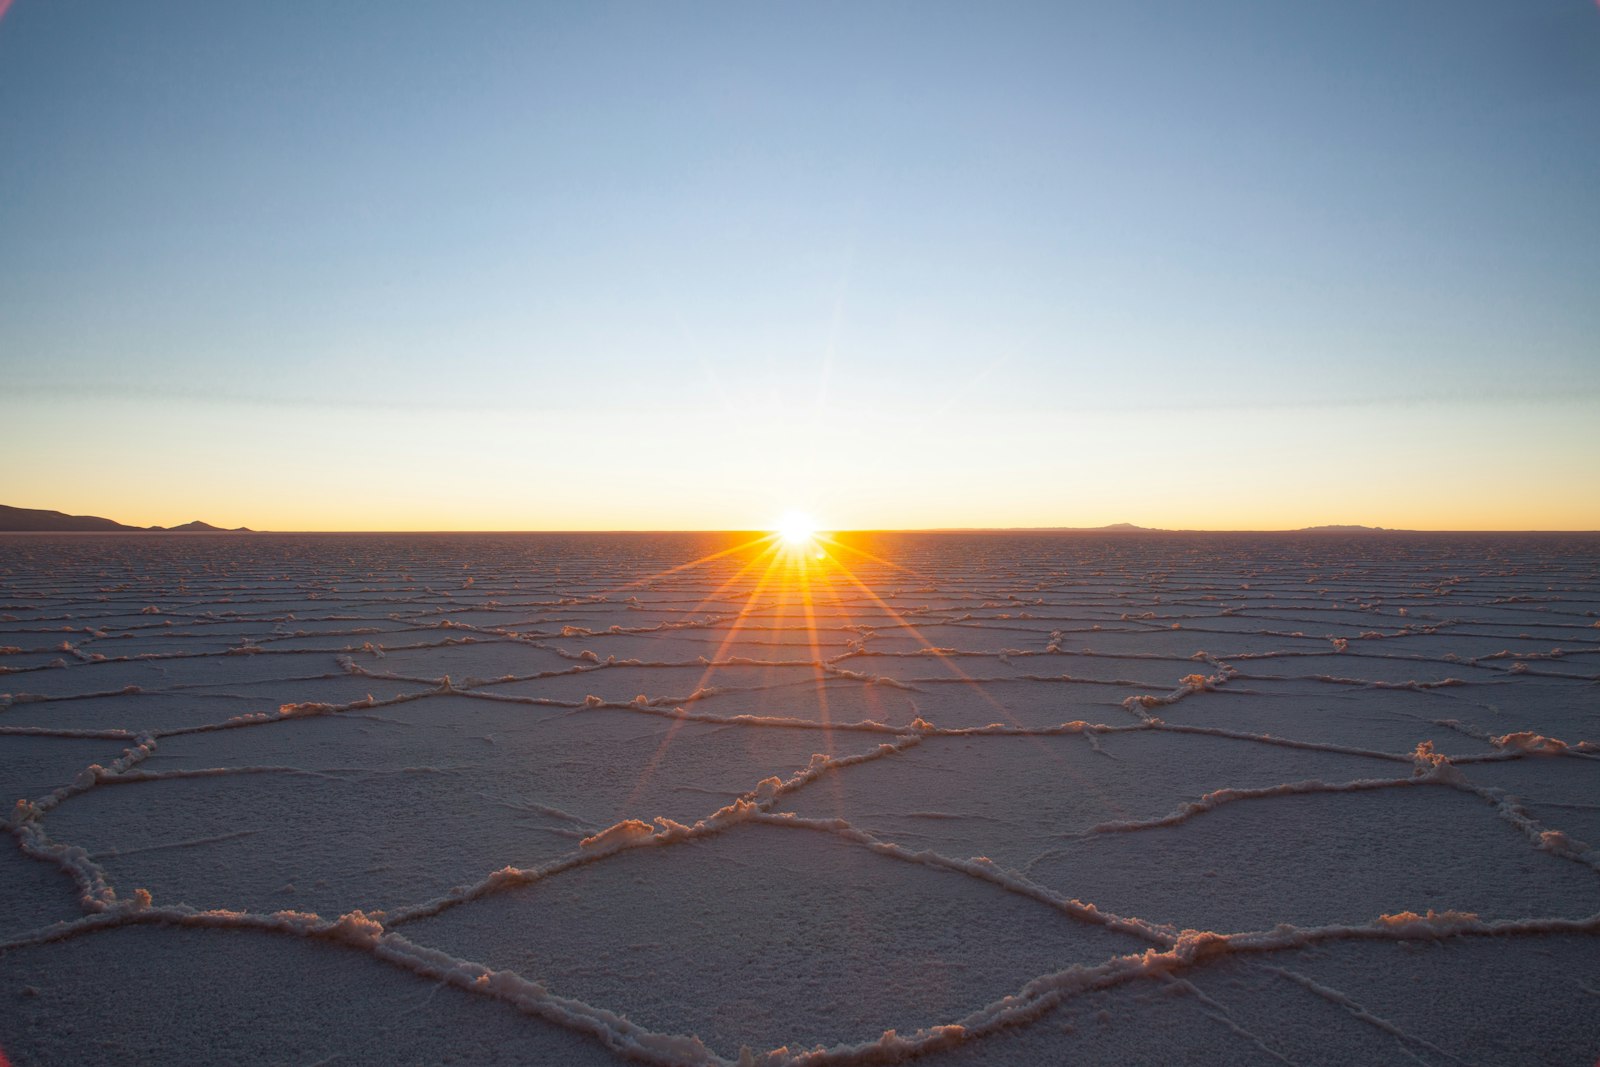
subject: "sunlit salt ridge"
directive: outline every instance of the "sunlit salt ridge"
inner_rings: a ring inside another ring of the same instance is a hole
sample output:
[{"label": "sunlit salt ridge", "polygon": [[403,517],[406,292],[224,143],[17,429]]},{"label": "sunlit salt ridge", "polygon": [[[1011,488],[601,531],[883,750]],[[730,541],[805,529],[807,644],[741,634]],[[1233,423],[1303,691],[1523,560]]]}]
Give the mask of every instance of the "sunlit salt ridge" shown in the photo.
[{"label": "sunlit salt ridge", "polygon": [[[182,544],[101,537],[8,537],[0,547],[0,769],[12,845],[0,857],[0,1047],[14,1062],[168,1062],[226,1055],[237,1062],[865,1063],[1118,1063],[1181,1056],[1193,1063],[1588,1062],[1600,1024],[1600,788],[1600,542],[1591,537],[1104,537],[949,534],[815,539],[816,553],[696,535],[185,538]],[[278,975],[270,996],[297,1010],[258,1012],[265,987],[248,975]]]}]

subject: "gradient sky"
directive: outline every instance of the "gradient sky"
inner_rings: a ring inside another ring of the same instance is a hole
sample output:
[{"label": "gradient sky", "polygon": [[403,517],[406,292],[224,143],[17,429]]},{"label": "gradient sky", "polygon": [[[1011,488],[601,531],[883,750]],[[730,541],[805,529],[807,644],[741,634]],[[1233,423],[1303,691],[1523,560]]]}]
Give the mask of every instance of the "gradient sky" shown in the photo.
[{"label": "gradient sky", "polygon": [[1087,525],[1258,529],[1347,522],[1418,528],[1600,528],[1600,10],[1592,0],[1144,0],[1126,3],[575,4],[0,0],[0,502],[170,525],[193,518],[272,529],[752,528],[799,507],[834,527]]}]

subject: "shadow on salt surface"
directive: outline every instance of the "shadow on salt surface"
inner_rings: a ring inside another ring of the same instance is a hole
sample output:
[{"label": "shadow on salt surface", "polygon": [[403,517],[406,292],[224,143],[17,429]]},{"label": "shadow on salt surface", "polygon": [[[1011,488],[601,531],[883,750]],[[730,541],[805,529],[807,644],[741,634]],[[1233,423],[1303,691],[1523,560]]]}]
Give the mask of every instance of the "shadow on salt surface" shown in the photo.
[{"label": "shadow on salt surface", "polygon": [[254,931],[139,927],[99,933],[0,955],[0,991],[8,1004],[0,1016],[0,1044],[17,1064],[238,1063],[438,1064],[445,1063],[501,1064],[556,1063],[595,1067],[619,1062],[595,1041],[526,1015],[501,1002],[434,983],[344,947]]},{"label": "shadow on salt surface", "polygon": [[[80,918],[83,913],[77,899],[77,890],[72,881],[55,866],[31,858],[22,853],[10,835],[0,836],[0,942],[55,923]],[[14,991],[0,987],[0,999]],[[5,1048],[4,1041],[0,1036],[0,1048]]]},{"label": "shadow on salt surface", "polygon": [[[272,726],[167,738],[137,772],[150,775],[234,766],[269,770],[103,784],[64,803],[44,819],[52,839],[86,847],[119,889],[148,888],[158,903],[271,911],[288,908],[335,916],[354,909],[386,909],[427,900],[507,865],[532,867],[572,852],[583,838],[621,819],[663,816],[691,823],[772,775],[788,777],[830,742],[815,730],[735,729],[600,709],[568,714],[443,695],[378,710],[379,720],[342,715],[300,719]],[[834,739],[843,752],[873,750],[881,737],[856,734]]]},{"label": "shadow on salt surface", "polygon": [[1265,929],[1284,921],[1300,926],[1368,922],[1382,914],[1433,909],[1477,912],[1486,918],[1579,917],[1600,912],[1600,885],[1591,869],[1540,850],[1480,798],[1443,786],[1426,785],[1354,793],[1294,794],[1232,802],[1175,825],[1127,833],[1110,833],[1070,842],[1032,866],[1030,875],[1053,889],[1112,911],[1182,928],[1229,931]]},{"label": "shadow on salt surface", "polygon": [[1452,755],[1492,753],[1489,743],[1438,724],[1438,720],[1459,717],[1464,709],[1452,696],[1459,690],[1386,690],[1330,686],[1313,682],[1269,682],[1236,680],[1215,691],[1199,693],[1171,705],[1154,709],[1152,713],[1169,723],[1231,730],[1315,743],[1340,745],[1394,753],[1409,753],[1421,741],[1432,740],[1439,751]]},{"label": "shadow on salt surface", "polygon": [[[1453,939],[1437,942],[1338,942],[1296,952],[1227,960],[1187,975],[1198,988],[1226,1007],[1234,1020],[1295,1062],[1302,1065],[1395,1062],[1513,1064],[1588,1064],[1600,1049],[1600,966],[1592,937],[1542,935]],[[1355,1012],[1364,1010],[1373,1020],[1361,1020]]]},{"label": "shadow on salt surface", "polygon": [[40,701],[25,701],[0,710],[0,725],[64,729],[113,729],[163,732],[219,723],[241,715],[275,715],[283,704],[302,702],[344,704],[371,695],[379,699],[427,690],[427,684],[341,675],[334,677],[250,683],[219,689],[155,690]]},{"label": "shadow on salt surface", "polygon": [[1336,782],[1368,777],[1404,777],[1411,772],[1407,764],[1207,737],[1143,732],[1098,737],[1100,753],[1081,735],[1029,736],[931,737],[892,758],[837,770],[779,800],[777,808],[815,818],[846,818],[852,825],[915,850],[928,848],[956,859],[985,854],[1003,867],[1022,868],[1035,857],[1061,847],[1066,840],[1106,821],[1157,819],[1216,789],[1265,787],[1313,778]]},{"label": "shadow on salt surface", "polygon": [[630,850],[535,884],[481,899],[401,928],[414,941],[545,982],[553,992],[607,1007],[657,1031],[694,1033],[724,1056],[740,1049],[871,1040],[890,1027],[904,1032],[954,1020],[1017,989],[1036,976],[1148,947],[1145,942],[1073,920],[1048,906],[972,877],[880,855],[822,832],[748,824],[690,843]]}]

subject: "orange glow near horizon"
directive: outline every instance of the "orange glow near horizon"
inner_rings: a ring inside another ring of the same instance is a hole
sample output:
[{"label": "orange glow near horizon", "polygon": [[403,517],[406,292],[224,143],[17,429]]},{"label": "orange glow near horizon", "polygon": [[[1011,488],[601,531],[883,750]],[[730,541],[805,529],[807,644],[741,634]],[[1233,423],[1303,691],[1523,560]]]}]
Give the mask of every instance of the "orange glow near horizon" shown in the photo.
[{"label": "orange glow near horizon", "polygon": [[[1235,492],[1194,493],[1192,472],[1181,460],[1192,443],[1169,439],[1149,445],[1146,453],[1075,467],[1059,481],[1030,465],[979,469],[981,440],[972,456],[941,454],[938,441],[926,463],[904,470],[877,459],[824,455],[830,477],[769,469],[731,449],[689,484],[682,469],[649,467],[603,443],[597,460],[617,475],[596,483],[581,466],[551,470],[511,462],[523,449],[488,449],[480,462],[441,469],[442,460],[410,446],[387,448],[388,463],[361,473],[361,492],[352,494],[346,468],[307,460],[253,466],[247,479],[219,453],[193,450],[193,439],[231,433],[229,426],[201,427],[190,437],[157,436],[164,457],[111,466],[75,441],[63,441],[59,454],[13,465],[0,504],[100,517],[135,526],[174,526],[191,520],[272,532],[737,532],[763,537],[796,501],[814,517],[813,528],[830,532],[1092,528],[1121,523],[1177,531],[1281,531],[1333,524],[1357,524],[1415,531],[1600,530],[1600,497],[1573,484],[1569,466],[1548,463],[1548,454],[1568,455],[1579,467],[1600,445],[1577,435],[1586,421],[1575,416],[1548,439],[1529,434],[1544,452],[1516,442],[1476,460],[1462,447],[1461,460],[1418,477],[1395,464],[1393,456],[1353,446],[1346,463],[1325,477],[1309,458],[1257,448],[1246,457],[1219,452],[1218,464],[1250,462]],[[272,454],[278,443],[246,439],[240,448]],[[354,430],[332,446],[364,447]],[[1029,440],[1006,440],[1019,456],[1030,453]],[[42,437],[55,432],[54,423],[33,428]],[[462,440],[473,440],[474,427],[460,427]],[[1383,440],[1384,427],[1371,427],[1371,439]],[[506,493],[512,483],[529,486],[526,492]],[[1423,419],[1418,434],[1436,430]]]},{"label": "orange glow near horizon", "polygon": [[[18,471],[2,504],[102,517],[133,526],[171,526],[198,519],[225,528],[240,526],[271,533],[447,533],[586,532],[741,533],[753,538],[769,536],[772,529],[749,521],[764,510],[757,506],[691,507],[688,502],[634,498],[627,503],[501,501],[482,506],[467,500],[419,505],[411,492],[403,503],[315,491],[315,487],[266,486],[254,495],[237,485],[195,485],[179,495],[141,485],[64,492],[60,487],[32,488],[33,471]],[[1461,485],[1447,502],[1374,494],[1372,500],[1321,502],[1296,500],[1292,493],[1273,493],[1237,500],[1182,500],[1152,508],[1147,501],[1100,500],[1088,494],[1071,510],[1041,503],[953,502],[963,496],[956,485],[946,494],[952,502],[936,504],[905,501],[832,506],[824,529],[832,533],[912,532],[938,530],[1010,530],[1091,529],[1124,522],[1151,529],[1197,532],[1287,531],[1330,524],[1358,524],[1419,532],[1600,531],[1600,504],[1594,494],[1541,492],[1539,486],[1521,486],[1510,476],[1501,499]]]}]

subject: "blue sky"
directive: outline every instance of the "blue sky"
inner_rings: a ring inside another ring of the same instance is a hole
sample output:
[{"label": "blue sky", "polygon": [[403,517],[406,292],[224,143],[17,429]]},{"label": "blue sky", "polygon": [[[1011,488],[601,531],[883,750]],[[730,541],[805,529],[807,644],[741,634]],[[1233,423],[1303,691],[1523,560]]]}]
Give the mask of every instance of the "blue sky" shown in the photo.
[{"label": "blue sky", "polygon": [[[0,499],[157,523],[195,517],[273,527],[747,527],[792,506],[844,525],[1233,525],[1600,526],[1600,496],[1570,473],[1600,459],[1600,203],[1600,8],[1579,0],[976,4],[90,3],[15,0],[0,23],[0,419],[12,425]],[[1249,491],[1226,506],[1200,496],[1245,474]]]}]

